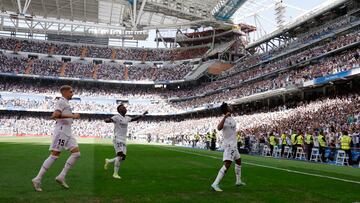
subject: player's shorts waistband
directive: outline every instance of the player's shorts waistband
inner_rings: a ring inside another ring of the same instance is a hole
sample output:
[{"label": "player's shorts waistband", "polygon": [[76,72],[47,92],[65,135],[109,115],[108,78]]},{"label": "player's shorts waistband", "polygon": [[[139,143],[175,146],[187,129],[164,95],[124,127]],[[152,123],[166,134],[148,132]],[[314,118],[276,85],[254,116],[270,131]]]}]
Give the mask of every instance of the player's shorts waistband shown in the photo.
[{"label": "player's shorts waistband", "polygon": [[63,132],[67,134],[71,133],[72,132],[71,125],[61,125],[57,124],[56,126],[55,124],[55,132]]},{"label": "player's shorts waistband", "polygon": [[57,120],[56,123],[57,126],[71,126],[72,123],[68,121],[62,121],[64,120],[61,121]]},{"label": "player's shorts waistband", "polygon": [[125,142],[114,139],[113,142],[122,144],[122,145],[126,146],[126,143]]},{"label": "player's shorts waistband", "polygon": [[238,148],[236,147],[238,146],[234,145],[227,144],[223,146],[224,150],[226,148]]}]

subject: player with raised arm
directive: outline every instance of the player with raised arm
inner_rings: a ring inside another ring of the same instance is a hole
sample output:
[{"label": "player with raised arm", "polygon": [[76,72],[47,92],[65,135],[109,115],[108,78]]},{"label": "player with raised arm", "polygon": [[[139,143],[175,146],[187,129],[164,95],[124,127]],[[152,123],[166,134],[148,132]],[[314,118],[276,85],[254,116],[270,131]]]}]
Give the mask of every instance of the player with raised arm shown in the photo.
[{"label": "player with raised arm", "polygon": [[122,104],[120,104],[117,108],[117,110],[119,114],[114,116],[110,118],[105,119],[106,124],[107,123],[114,123],[114,135],[113,142],[116,155],[114,158],[110,159],[105,158],[105,162],[104,169],[107,170],[109,162],[110,163],[114,163],[114,169],[113,178],[117,179],[121,179],[121,178],[118,174],[120,166],[120,165],[126,158],[126,154],[127,150],[126,146],[126,142],[128,127],[128,123],[131,122],[136,121],[145,116],[149,112],[145,111],[142,115],[135,117],[132,118],[126,115],[127,111],[126,107]]},{"label": "player with raised arm", "polygon": [[62,150],[69,150],[71,153],[70,157],[67,160],[63,169],[59,175],[55,179],[61,186],[67,189],[69,188],[65,181],[66,175],[71,168],[75,163],[80,156],[80,151],[76,139],[72,135],[71,130],[71,126],[74,119],[79,119],[81,115],[77,114],[73,114],[68,100],[71,100],[73,95],[73,90],[71,86],[65,85],[60,88],[60,91],[62,96],[56,103],[54,112],[52,114],[51,118],[56,120],[55,128],[53,135],[52,143],[49,150],[51,151],[50,155],[44,162],[40,169],[38,174],[32,181],[33,186],[36,191],[41,192],[41,181],[44,174],[48,171],[51,166],[58,158]]},{"label": "player with raised arm", "polygon": [[240,154],[237,148],[236,125],[236,121],[231,117],[232,109],[224,102],[220,107],[221,112],[225,115],[217,127],[219,131],[223,130],[223,150],[224,148],[223,159],[224,164],[219,171],[217,176],[215,180],[211,186],[214,190],[218,192],[222,192],[219,186],[219,184],[222,179],[234,160],[235,160],[235,169],[236,181],[235,185],[238,186],[245,185],[245,183],[241,181],[241,161]]}]

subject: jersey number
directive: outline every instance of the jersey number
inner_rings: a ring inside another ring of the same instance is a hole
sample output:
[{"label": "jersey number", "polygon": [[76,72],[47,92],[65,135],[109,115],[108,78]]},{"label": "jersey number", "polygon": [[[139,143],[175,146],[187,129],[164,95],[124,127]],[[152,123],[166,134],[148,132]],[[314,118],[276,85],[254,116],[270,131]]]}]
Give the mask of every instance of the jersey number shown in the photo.
[{"label": "jersey number", "polygon": [[58,145],[63,146],[65,145],[65,140],[59,139],[58,141]]},{"label": "jersey number", "polygon": [[231,157],[235,156],[234,155],[234,152],[236,151],[232,150],[231,153]]}]

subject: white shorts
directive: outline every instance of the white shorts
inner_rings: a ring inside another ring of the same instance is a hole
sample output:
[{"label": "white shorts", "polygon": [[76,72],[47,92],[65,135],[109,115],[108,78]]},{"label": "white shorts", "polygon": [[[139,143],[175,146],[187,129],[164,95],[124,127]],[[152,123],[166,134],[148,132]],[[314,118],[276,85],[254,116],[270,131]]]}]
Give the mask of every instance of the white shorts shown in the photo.
[{"label": "white shorts", "polygon": [[52,144],[50,146],[49,150],[52,151],[56,151],[60,152],[63,150],[70,150],[70,151],[77,147],[78,147],[78,145],[76,139],[72,136],[67,134],[62,131],[60,131],[55,133],[52,140]]},{"label": "white shorts", "polygon": [[121,152],[126,155],[127,149],[126,144],[125,144],[122,142],[115,140],[113,140],[113,143],[116,154],[120,152]]},{"label": "white shorts", "polygon": [[237,148],[235,147],[226,147],[224,150],[223,157],[223,161],[230,160],[228,161],[233,161],[238,159],[240,158],[240,154]]}]

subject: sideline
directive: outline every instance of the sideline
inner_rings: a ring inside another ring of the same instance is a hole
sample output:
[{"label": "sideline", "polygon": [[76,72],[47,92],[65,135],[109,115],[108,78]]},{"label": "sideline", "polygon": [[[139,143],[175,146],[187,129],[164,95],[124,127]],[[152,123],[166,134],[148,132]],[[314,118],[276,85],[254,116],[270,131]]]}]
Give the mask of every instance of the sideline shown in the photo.
[{"label": "sideline", "polygon": [[[311,176],[323,178],[335,180],[345,182],[351,183],[358,184],[360,185],[360,182],[351,180],[338,178],[330,176],[316,174],[304,172],[293,170],[276,167],[259,164],[252,163],[248,162],[242,162],[242,163],[250,165],[255,166],[277,170],[284,171],[286,172],[299,174]],[[214,156],[203,154],[191,152],[183,151],[184,150],[171,149],[167,147],[153,146],[155,147],[168,150],[170,151],[174,151],[183,153],[195,155],[205,157],[221,160],[222,160],[221,158]]]}]

